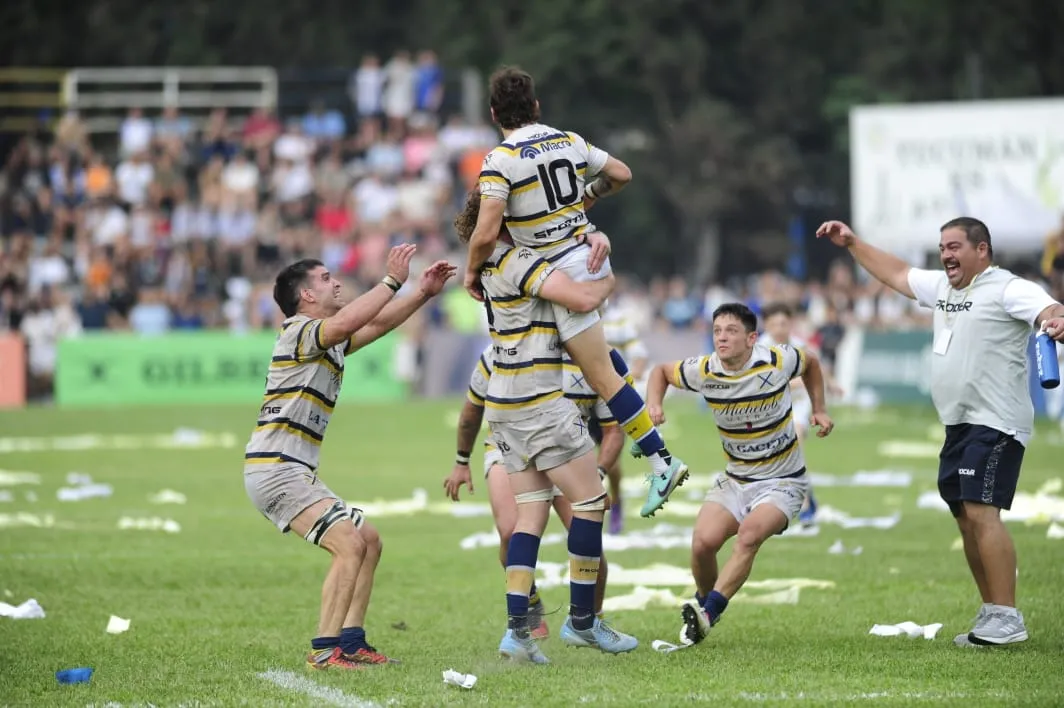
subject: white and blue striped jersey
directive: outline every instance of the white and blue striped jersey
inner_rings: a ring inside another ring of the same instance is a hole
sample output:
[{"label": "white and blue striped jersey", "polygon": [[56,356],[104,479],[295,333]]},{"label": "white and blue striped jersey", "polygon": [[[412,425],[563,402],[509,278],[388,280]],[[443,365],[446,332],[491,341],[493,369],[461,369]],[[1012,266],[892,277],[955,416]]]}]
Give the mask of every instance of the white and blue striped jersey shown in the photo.
[{"label": "white and blue striped jersey", "polygon": [[541,124],[532,124],[516,130],[485,157],[479,180],[481,198],[506,200],[505,224],[516,245],[531,247],[552,264],[577,247],[576,238],[591,229],[583,204],[585,184],[603,169],[609,156],[606,152],[591,145],[576,133],[563,131]]},{"label": "white and blue striped jersey", "polygon": [[676,364],[675,378],[685,389],[702,394],[712,412],[727,460],[726,472],[742,478],[758,480],[792,476],[804,469],[805,461],[794,426],[792,413],[791,380],[802,375],[806,366],[806,358],[802,351],[786,344],[769,347],[757,342],[748,361],[738,372],[724,370],[717,354],[686,359]]},{"label": "white and blue striped jersey", "polygon": [[499,243],[492,256],[481,269],[481,281],[487,302],[492,349],[493,368],[484,402],[487,420],[492,422],[518,420],[534,414],[540,404],[563,397],[562,349],[554,306],[538,296],[544,281],[556,269],[531,249]]}]

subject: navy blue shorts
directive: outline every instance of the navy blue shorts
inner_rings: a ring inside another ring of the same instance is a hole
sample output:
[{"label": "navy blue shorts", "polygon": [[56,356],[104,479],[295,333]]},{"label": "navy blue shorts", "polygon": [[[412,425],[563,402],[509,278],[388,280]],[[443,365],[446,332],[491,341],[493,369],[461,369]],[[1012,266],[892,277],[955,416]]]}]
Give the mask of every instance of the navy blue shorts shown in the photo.
[{"label": "navy blue shorts", "polygon": [[959,515],[961,502],[967,501],[989,505],[1002,509],[1010,509],[1016,490],[1025,449],[1023,445],[1010,435],[986,426],[968,424],[946,425],[945,441],[940,454],[938,484],[941,497],[949,506],[954,516]]}]

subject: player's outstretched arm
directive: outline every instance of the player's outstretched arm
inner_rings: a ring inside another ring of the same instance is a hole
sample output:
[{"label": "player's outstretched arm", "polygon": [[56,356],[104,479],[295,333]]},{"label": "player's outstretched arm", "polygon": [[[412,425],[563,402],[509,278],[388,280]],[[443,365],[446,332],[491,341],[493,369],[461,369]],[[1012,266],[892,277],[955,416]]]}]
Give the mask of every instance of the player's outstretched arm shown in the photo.
[{"label": "player's outstretched arm", "polygon": [[446,261],[438,261],[423,271],[420,277],[417,291],[403,298],[389,302],[372,321],[357,331],[351,339],[347,351],[348,356],[401,325],[416,311],[440,292],[447,281],[455,275],[457,268]]},{"label": "player's outstretched arm", "polygon": [[449,477],[444,480],[444,488],[448,496],[454,501],[459,501],[459,492],[462,485],[468,484],[471,495],[474,490],[472,478],[470,473],[469,462],[482,422],[484,409],[467,399],[464,403],[457,426],[456,457],[455,464]]},{"label": "player's outstretched arm", "polygon": [[612,273],[599,280],[584,282],[576,282],[561,270],[554,270],[545,279],[539,291],[538,296],[549,301],[560,305],[574,312],[581,313],[587,313],[596,310],[603,304],[615,287],[615,278]]},{"label": "player's outstretched arm", "polygon": [[831,433],[833,427],[833,423],[827,413],[825,376],[819,359],[813,352],[807,351],[803,354],[805,361],[801,378],[809,395],[813,412],[811,424],[819,427],[817,437],[824,437]]},{"label": "player's outstretched arm", "polygon": [[899,293],[911,299],[917,299],[909,283],[910,265],[894,255],[877,248],[859,239],[848,225],[840,221],[829,221],[822,224],[816,232],[818,238],[828,238],[837,246],[847,248],[861,267],[868,271],[873,277]]},{"label": "player's outstretched arm", "polygon": [[324,319],[319,329],[322,348],[326,349],[341,343],[348,342],[354,333],[362,328],[377,316],[399,290],[408,277],[410,261],[416,250],[416,246],[409,244],[402,244],[391,249],[387,261],[385,278],[377,285],[339,310],[335,315]]}]

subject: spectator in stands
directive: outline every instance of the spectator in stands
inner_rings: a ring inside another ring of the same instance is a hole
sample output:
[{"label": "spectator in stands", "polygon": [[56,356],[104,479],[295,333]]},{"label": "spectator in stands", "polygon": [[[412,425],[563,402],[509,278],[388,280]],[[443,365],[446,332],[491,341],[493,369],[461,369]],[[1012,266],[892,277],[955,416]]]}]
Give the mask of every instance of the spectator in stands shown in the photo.
[{"label": "spectator in stands", "polygon": [[144,288],[138,294],[138,301],[131,309],[129,313],[129,324],[135,333],[148,336],[165,334],[170,328],[171,322],[171,313],[163,291],[155,288]]},{"label": "spectator in stands", "polygon": [[686,282],[680,277],[675,277],[669,282],[668,291],[668,296],[661,308],[661,315],[665,322],[673,329],[685,329],[692,326],[699,317],[699,307],[689,294]]},{"label": "spectator in stands", "polygon": [[317,142],[317,146],[327,146],[334,141],[338,141],[344,137],[347,131],[346,122],[341,112],[334,109],[327,109],[323,100],[317,99],[311,106],[310,110],[302,119],[302,132],[309,138]]},{"label": "spectator in stands", "polygon": [[382,99],[385,79],[384,72],[380,65],[380,59],[374,54],[367,54],[362,57],[360,66],[351,76],[348,86],[348,95],[354,107],[360,121],[378,121],[383,112]]},{"label": "spectator in stands", "polygon": [[30,258],[28,266],[27,279],[27,290],[30,295],[36,295],[44,289],[49,289],[66,286],[71,280],[72,276],[71,269],[67,261],[61,256],[62,242],[61,235],[50,237],[41,254]]},{"label": "spectator in stands", "polygon": [[418,55],[418,62],[415,71],[415,110],[425,112],[436,113],[440,108],[442,104],[444,88],[444,74],[438,63],[435,52],[428,50],[422,50]]},{"label": "spectator in stands", "polygon": [[147,158],[147,150],[133,151],[126,160],[119,164],[115,172],[115,181],[119,200],[126,208],[143,205],[147,201],[149,188],[154,179],[154,168]]},{"label": "spectator in stands", "polygon": [[171,324],[174,330],[199,330],[204,328],[205,324],[204,319],[195,301],[187,294],[187,293],[183,293],[176,299],[172,317]]},{"label": "spectator in stands", "polygon": [[55,371],[58,343],[62,339],[80,334],[82,330],[80,319],[71,305],[69,297],[63,290],[54,290],[50,287],[43,287],[37,296],[30,299],[26,312],[20,323],[20,331],[27,344],[29,372],[27,389],[32,395],[50,392]]},{"label": "spectator in stands", "polygon": [[270,107],[261,107],[256,109],[244,123],[242,134],[243,143],[245,148],[256,152],[269,148],[279,136],[281,132],[281,125]]},{"label": "spectator in stands", "polygon": [[180,115],[178,107],[169,105],[164,108],[161,116],[155,120],[153,133],[156,141],[160,146],[175,144],[181,145],[187,142],[192,134],[192,124],[189,119]]},{"label": "spectator in stands", "polygon": [[120,146],[122,155],[126,156],[147,151],[151,146],[153,138],[153,126],[151,121],[144,117],[142,109],[138,107],[128,109],[128,113],[120,128]]},{"label": "spectator in stands", "polygon": [[112,326],[112,312],[110,304],[110,293],[106,281],[88,287],[77,307],[77,311],[82,327],[87,330],[102,330]]},{"label": "spectator in stands", "polygon": [[384,68],[385,82],[382,97],[382,108],[389,121],[388,130],[393,133],[402,131],[408,118],[415,108],[416,73],[408,51],[402,50],[397,52]]},{"label": "spectator in stands", "polygon": [[55,131],[55,144],[64,153],[86,152],[88,147],[88,131],[76,110],[67,110],[57,125]]},{"label": "spectator in stands", "polygon": [[[272,106],[260,106],[244,117],[220,108],[205,115],[197,109],[168,106],[159,113],[133,108],[123,120],[117,136],[91,132],[75,111],[64,113],[51,140],[37,131],[20,139],[0,171],[0,328],[19,330],[31,305],[28,329],[41,342],[43,328],[56,330],[63,289],[77,290],[75,313],[82,329],[130,329],[132,334],[212,327],[270,329],[279,323],[268,282],[282,263],[302,255],[321,258],[354,287],[378,281],[388,247],[397,238],[417,240],[424,255],[453,246],[449,226],[453,212],[477,180],[485,154],[498,142],[498,133],[487,123],[473,124],[460,115],[441,115],[445,76],[433,53],[425,50],[413,65],[408,52],[398,52],[386,66],[368,53],[347,86],[354,110],[350,121],[317,101],[305,111],[284,114],[284,128]],[[809,302],[811,329],[825,324],[824,334],[851,314],[856,289],[844,265],[818,293],[779,276],[757,278],[743,295],[759,300],[769,291],[790,302]],[[701,325],[701,305],[682,281],[656,283],[648,293],[633,287],[630,306],[653,313],[657,322],[679,330]],[[485,326],[483,308],[458,288],[449,288],[434,314],[440,324],[474,335],[469,351],[478,355]],[[731,281],[706,288],[705,302],[736,299]],[[464,362],[454,370],[456,386],[469,372]],[[823,316],[832,301],[839,315]]]}]

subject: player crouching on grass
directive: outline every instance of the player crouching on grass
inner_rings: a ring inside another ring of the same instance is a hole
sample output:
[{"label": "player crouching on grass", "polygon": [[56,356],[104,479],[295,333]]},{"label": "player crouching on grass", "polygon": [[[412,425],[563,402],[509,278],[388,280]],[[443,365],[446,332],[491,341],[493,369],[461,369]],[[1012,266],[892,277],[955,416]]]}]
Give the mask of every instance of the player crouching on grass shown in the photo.
[{"label": "player crouching on grass", "polygon": [[[804,458],[793,420],[791,380],[801,377],[812,403],[810,423],[819,428],[818,437],[826,437],[834,427],[826,411],[824,378],[817,356],[783,343],[770,347],[758,342],[756,315],[743,303],[722,304],[712,315],[714,354],[656,366],[648,383],[647,406],[655,425],[665,422],[662,403],[668,385],[702,394],[711,409],[727,460],[726,471],[715,479],[697,518],[692,541],[692,571],[697,587],[696,598],[684,603],[682,635],[691,643],[700,643],[719,620],[729,601],[747,580],[760,547],[768,538],[783,532],[800,511],[809,487]],[[726,541],[734,536],[736,540],[731,556],[719,574],[716,556]]]},{"label": "player crouching on grass", "polygon": [[442,260],[423,271],[415,293],[392,301],[407,277],[415,245],[393,247],[387,259],[387,277],[364,294],[346,305],[343,289],[319,260],[305,259],[288,266],[277,276],[273,296],[286,318],[279,333],[268,370],[263,401],[256,426],[246,447],[244,476],[246,491],[257,509],[284,533],[291,530],[332,555],[332,562],[323,586],[318,636],[312,640],[306,666],[312,669],[358,669],[373,664],[396,663],[368,644],[363,626],[382,546],[378,531],[365,520],[361,510],[348,506],[321,482],[317,473],[321,444],[342,384],[345,358],[397,327],[440,290],[457,269]]},{"label": "player crouching on grass", "polygon": [[[459,490],[464,483],[473,494],[473,484],[469,466],[469,457],[482,424],[488,387],[493,371],[493,345],[489,345],[482,354],[471,374],[469,391],[460,415],[457,428],[457,458],[451,474],[444,482],[445,491],[453,501],[459,501]],[[600,478],[605,482],[606,470],[616,465],[625,441],[624,434],[602,399],[593,393],[575,365],[563,364],[564,382],[563,392],[579,409],[593,439],[592,425],[597,424],[600,431],[598,461]],[[500,543],[500,560],[505,571],[509,544],[517,521],[517,507],[500,450],[488,438],[484,444],[484,467],[489,499]],[[545,620],[543,602],[533,581],[529,595],[528,626],[534,639],[544,639],[550,634]],[[604,552],[601,556],[595,592],[595,612],[600,622],[604,622],[602,611],[608,571]],[[567,531],[571,528],[572,505],[555,485],[552,502],[555,512]],[[574,283],[573,288],[582,287]]]}]

